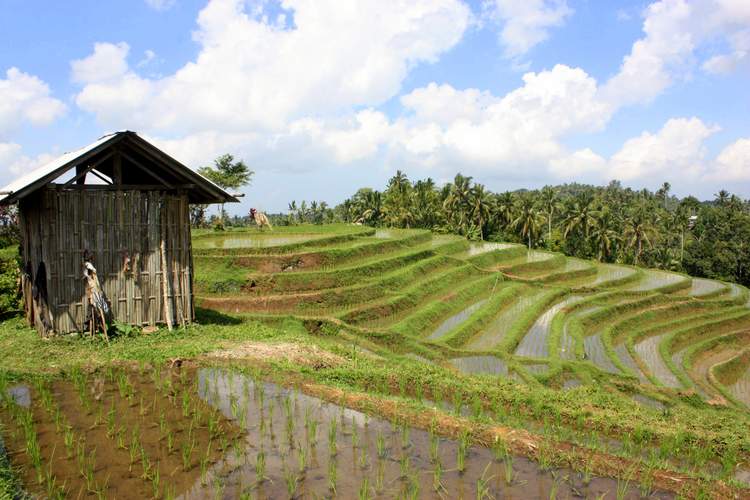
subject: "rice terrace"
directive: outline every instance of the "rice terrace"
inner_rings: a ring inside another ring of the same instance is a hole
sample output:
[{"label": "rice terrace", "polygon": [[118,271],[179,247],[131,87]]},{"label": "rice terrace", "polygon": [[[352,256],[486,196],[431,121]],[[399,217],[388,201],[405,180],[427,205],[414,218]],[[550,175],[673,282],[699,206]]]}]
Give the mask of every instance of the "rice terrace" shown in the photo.
[{"label": "rice terrace", "polygon": [[743,346],[750,326],[750,298],[745,287],[663,271],[569,258],[516,244],[477,242],[427,231],[334,224],[276,227],[273,233],[241,228],[221,234],[200,231],[193,237],[198,324],[181,333],[165,332],[115,339],[111,345],[93,341],[42,342],[16,319],[3,323],[2,350],[30,354],[10,357],[1,381],[3,438],[24,489],[44,496],[165,497],[389,497],[462,496],[626,498],[688,496],[746,496],[748,476],[748,373]]}]

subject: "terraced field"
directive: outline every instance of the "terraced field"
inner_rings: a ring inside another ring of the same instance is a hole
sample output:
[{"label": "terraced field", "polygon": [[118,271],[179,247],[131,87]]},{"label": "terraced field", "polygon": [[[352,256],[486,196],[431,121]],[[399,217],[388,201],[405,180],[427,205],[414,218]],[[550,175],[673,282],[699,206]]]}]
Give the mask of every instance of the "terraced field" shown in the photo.
[{"label": "terraced field", "polygon": [[[282,229],[273,237],[252,231],[233,237],[221,246],[212,235],[200,236],[194,248],[196,267],[195,289],[199,306],[274,324],[291,317],[302,321],[310,332],[320,331],[360,346],[367,352],[387,352],[409,364],[438,367],[465,378],[550,388],[565,394],[580,394],[585,400],[588,387],[602,388],[644,412],[655,412],[667,420],[679,407],[724,408],[746,419],[750,412],[750,292],[742,286],[659,270],[581,260],[509,243],[474,243],[455,236],[433,234],[419,230],[375,230],[352,225],[338,233],[310,231],[309,237],[286,239]],[[744,482],[750,466],[737,461],[730,469],[739,471],[730,480]],[[621,435],[614,436],[615,449],[624,446]]]},{"label": "terraced field", "polygon": [[745,345],[721,340],[750,328],[749,293],[741,286],[663,271],[584,261],[508,243],[471,243],[457,237],[416,230],[374,230],[352,225],[346,232],[236,233],[226,236],[204,235],[196,238],[196,292],[203,307],[262,317],[291,315],[306,318],[325,318],[372,337],[376,335],[426,359],[468,373],[509,374],[533,383],[558,384],[576,374],[603,375],[635,383],[639,393],[675,398],[683,391],[696,391],[708,399],[722,398],[727,405],[747,405],[747,372],[732,376],[711,376],[708,351],[721,353],[716,359],[724,363],[743,354]]}]

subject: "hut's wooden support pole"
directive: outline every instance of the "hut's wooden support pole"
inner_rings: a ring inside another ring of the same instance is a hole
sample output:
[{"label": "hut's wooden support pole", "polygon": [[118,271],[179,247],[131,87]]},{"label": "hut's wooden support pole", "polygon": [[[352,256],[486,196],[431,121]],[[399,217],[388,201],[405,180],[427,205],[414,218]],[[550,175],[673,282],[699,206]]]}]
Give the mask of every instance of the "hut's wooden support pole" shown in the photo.
[{"label": "hut's wooden support pole", "polygon": [[167,232],[165,217],[165,213],[166,211],[162,205],[162,212],[159,218],[161,226],[161,235],[160,250],[162,273],[162,278],[163,298],[165,319],[167,324],[168,330],[172,330],[173,328],[171,303],[169,299],[169,286],[168,269],[165,244],[166,244]]}]

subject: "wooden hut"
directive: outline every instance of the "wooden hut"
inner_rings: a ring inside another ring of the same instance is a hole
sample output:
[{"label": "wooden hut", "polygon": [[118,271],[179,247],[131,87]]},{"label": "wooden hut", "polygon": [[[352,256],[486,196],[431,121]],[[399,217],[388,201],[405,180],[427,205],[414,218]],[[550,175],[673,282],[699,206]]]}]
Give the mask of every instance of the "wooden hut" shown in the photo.
[{"label": "wooden hut", "polygon": [[21,237],[20,253],[23,263],[24,299],[28,321],[43,334],[86,331],[94,324],[90,302],[90,282],[84,279],[84,271],[94,269],[104,295],[111,321],[138,326],[165,324],[169,326],[186,324],[194,320],[193,273],[189,204],[237,202],[236,198],[132,132],[126,131],[108,135],[77,151],[69,153],[23,176],[0,191],[0,205],[17,204]]}]

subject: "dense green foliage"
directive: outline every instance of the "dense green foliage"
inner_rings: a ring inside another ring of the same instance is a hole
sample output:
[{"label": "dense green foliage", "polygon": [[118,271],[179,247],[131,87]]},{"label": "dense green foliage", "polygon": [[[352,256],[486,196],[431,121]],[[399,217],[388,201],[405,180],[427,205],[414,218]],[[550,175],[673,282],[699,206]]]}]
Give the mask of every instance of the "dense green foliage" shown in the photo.
[{"label": "dense green foliage", "polygon": [[670,185],[666,183],[655,193],[647,190],[635,191],[614,181],[605,187],[575,184],[512,192],[493,193],[459,173],[452,183],[439,187],[430,179],[412,182],[399,170],[382,192],[368,188],[361,189],[332,210],[323,203],[290,203],[289,222],[320,222],[335,220],[378,226],[431,229],[439,232],[459,234],[471,239],[521,242],[531,247],[541,247],[578,257],[610,262],[633,264],[684,272],[698,276],[750,284],[750,203],[722,190],[713,201],[701,202],[692,196],[681,199],[670,195]]},{"label": "dense green foliage", "polygon": [[17,260],[18,250],[15,245],[0,249],[0,316],[3,316],[12,311],[17,311],[20,307],[20,298],[18,292],[18,265]]}]

